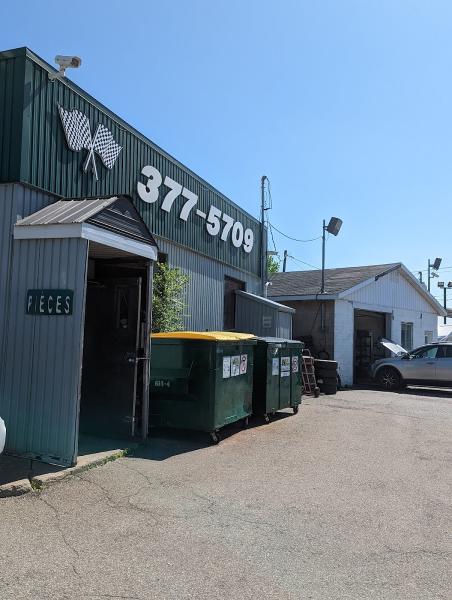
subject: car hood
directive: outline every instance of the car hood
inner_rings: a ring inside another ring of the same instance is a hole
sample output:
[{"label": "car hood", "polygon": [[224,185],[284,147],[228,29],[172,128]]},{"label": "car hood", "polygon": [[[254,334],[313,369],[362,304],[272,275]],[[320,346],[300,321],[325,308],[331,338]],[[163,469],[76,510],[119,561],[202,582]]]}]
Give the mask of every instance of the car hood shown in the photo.
[{"label": "car hood", "polygon": [[408,351],[398,344],[390,340],[383,338],[380,341],[381,344],[391,352],[397,356],[399,357],[408,354]]}]

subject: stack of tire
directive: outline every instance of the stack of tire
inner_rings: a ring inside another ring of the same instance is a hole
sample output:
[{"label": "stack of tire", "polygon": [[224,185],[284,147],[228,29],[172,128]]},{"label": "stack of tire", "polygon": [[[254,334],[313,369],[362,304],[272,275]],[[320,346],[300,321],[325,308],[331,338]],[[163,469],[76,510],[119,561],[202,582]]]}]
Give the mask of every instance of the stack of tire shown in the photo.
[{"label": "stack of tire", "polygon": [[328,395],[336,394],[337,390],[338,382],[337,369],[338,365],[337,361],[316,359],[314,361],[314,366],[317,383],[320,389],[320,391]]}]

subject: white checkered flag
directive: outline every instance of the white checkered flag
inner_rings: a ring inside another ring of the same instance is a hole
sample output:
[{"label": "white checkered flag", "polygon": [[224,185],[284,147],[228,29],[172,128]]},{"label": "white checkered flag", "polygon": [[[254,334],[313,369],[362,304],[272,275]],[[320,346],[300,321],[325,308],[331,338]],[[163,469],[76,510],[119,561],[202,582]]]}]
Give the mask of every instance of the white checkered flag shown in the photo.
[{"label": "white checkered flag", "polygon": [[115,163],[123,147],[116,143],[111,132],[106,127],[99,123],[95,136],[93,145],[94,149],[100,157],[105,167],[111,170]]},{"label": "white checkered flag", "polygon": [[86,115],[77,110],[68,111],[59,105],[58,106],[60,115],[68,146],[71,150],[78,151],[84,149],[91,150],[92,146],[92,139],[89,121]]},{"label": "white checkered flag", "polygon": [[91,162],[96,181],[98,176],[94,152],[98,153],[103,163],[108,169],[112,169],[123,147],[116,143],[110,131],[103,124],[98,125],[94,138],[92,138],[89,120],[87,116],[75,109],[68,111],[58,105],[60,115],[68,146],[71,150],[78,151],[84,149],[88,150],[88,154],[84,164],[83,170],[86,172]]}]

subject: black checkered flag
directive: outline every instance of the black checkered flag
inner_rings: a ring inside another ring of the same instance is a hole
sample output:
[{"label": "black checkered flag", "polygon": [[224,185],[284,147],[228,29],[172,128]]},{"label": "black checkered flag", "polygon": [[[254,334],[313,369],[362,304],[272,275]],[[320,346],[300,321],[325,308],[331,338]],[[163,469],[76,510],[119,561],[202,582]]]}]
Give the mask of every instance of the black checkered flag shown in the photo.
[{"label": "black checkered flag", "polygon": [[122,149],[122,147],[115,141],[111,132],[103,125],[99,123],[94,140],[94,150],[100,157],[105,167],[111,170],[115,163]]},{"label": "black checkered flag", "polygon": [[71,150],[78,151],[84,149],[91,150],[92,146],[92,139],[89,121],[85,115],[76,109],[69,111],[58,105],[60,116],[68,145]]}]

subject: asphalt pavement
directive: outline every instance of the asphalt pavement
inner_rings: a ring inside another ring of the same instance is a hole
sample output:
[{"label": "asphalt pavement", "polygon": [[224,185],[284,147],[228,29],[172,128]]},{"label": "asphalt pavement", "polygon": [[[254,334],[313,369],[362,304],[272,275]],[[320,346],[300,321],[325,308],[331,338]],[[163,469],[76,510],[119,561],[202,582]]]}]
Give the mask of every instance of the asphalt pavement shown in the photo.
[{"label": "asphalt pavement", "polygon": [[258,599],[449,600],[452,587],[452,467],[452,392],[414,390],[407,393],[388,393],[371,390],[356,390],[306,399],[297,416],[286,412],[267,426],[258,422],[246,431],[231,427],[224,441],[213,447],[203,435],[175,435],[154,437],[145,448],[138,448],[134,455],[70,477],[40,492],[0,500],[0,599],[43,599],[212,600]]}]

